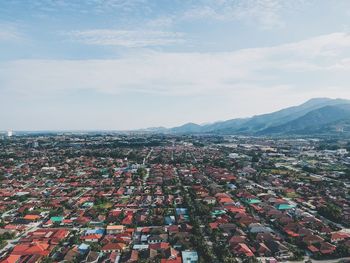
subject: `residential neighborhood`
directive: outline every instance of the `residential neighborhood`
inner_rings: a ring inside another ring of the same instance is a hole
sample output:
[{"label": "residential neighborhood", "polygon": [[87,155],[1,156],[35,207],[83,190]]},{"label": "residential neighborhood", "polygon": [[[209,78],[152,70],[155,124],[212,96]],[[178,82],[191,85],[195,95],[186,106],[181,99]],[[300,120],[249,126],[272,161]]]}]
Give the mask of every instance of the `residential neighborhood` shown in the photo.
[{"label": "residential neighborhood", "polygon": [[284,138],[278,139],[230,136],[116,134],[34,134],[2,137],[0,141],[0,263],[49,262],[135,262],[185,263],[208,262],[311,262],[322,260],[335,262],[350,260],[350,141],[342,139],[312,138]]}]

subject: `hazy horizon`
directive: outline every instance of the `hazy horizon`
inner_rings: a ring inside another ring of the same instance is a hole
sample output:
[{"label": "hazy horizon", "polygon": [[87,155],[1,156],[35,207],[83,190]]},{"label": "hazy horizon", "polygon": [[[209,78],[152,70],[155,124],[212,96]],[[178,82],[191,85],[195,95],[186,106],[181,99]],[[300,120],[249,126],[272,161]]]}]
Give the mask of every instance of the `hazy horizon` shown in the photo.
[{"label": "hazy horizon", "polygon": [[[156,126],[140,127],[132,129],[100,129],[96,128],[86,129],[44,129],[38,130],[34,129],[30,129],[12,130],[14,129],[0,130],[0,131],[4,132],[8,131],[27,132],[94,132],[98,131],[105,132],[127,132],[132,131],[145,130],[155,128],[164,128],[168,129],[184,125],[190,123],[194,123],[200,125],[205,125],[217,123],[222,122],[233,119],[248,119],[258,115],[261,115],[273,113],[282,110],[292,107],[296,106],[300,106],[301,104],[296,104],[298,105],[292,105],[282,108],[274,110],[276,111],[265,112],[261,112],[255,115],[246,116],[227,119],[221,120],[215,120],[211,122],[199,123],[194,122],[192,121],[184,123],[179,123],[175,125],[171,126],[167,126],[161,125]],[[323,97],[319,97],[317,98],[311,98],[306,101],[305,100],[302,104],[306,103],[311,100],[318,99],[343,99],[348,100],[350,101],[348,98],[337,98]]]},{"label": "hazy horizon", "polygon": [[350,99],[350,34],[350,2],[345,0],[340,1],[292,0],[283,1],[275,0],[200,0],[196,1],[164,0],[92,0],[77,2],[59,0],[5,1],[0,2],[0,130],[24,130],[28,131],[57,130],[129,130],[163,126],[172,127],[191,122],[201,124],[262,114],[301,104],[312,98],[326,97]]}]

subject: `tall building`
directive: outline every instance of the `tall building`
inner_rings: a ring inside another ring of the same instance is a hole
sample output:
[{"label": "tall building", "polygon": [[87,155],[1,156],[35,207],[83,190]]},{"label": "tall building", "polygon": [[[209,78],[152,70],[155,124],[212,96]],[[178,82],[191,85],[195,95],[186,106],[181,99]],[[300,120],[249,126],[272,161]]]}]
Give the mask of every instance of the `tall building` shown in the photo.
[{"label": "tall building", "polygon": [[9,137],[12,137],[13,135],[13,131],[11,130],[10,129],[7,133],[8,138]]}]

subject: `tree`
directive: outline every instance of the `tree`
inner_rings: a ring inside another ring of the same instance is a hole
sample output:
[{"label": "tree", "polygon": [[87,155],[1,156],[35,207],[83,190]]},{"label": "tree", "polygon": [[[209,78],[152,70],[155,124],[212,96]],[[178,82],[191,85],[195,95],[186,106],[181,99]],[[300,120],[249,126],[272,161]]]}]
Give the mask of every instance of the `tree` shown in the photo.
[{"label": "tree", "polygon": [[138,168],[137,171],[137,175],[138,175],[142,178],[147,175],[147,170],[146,169],[141,167],[142,168]]},{"label": "tree", "polygon": [[318,212],[325,217],[330,219],[336,222],[341,222],[342,218],[342,212],[341,208],[331,203],[327,203],[326,205],[319,208]]},{"label": "tree", "polygon": [[42,263],[50,263],[54,262],[52,258],[50,257],[45,257],[42,261]]}]

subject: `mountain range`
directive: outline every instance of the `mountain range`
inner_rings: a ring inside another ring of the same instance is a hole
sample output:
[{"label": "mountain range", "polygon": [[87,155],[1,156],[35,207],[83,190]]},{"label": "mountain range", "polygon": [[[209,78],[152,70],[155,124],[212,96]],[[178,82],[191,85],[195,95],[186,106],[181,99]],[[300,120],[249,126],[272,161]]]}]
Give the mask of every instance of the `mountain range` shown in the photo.
[{"label": "mountain range", "polygon": [[350,133],[350,100],[342,99],[316,98],[308,101],[298,106],[291,107],[267,114],[258,115],[248,118],[233,119],[207,124],[201,125],[193,123],[188,123],[181,126],[168,129],[160,127],[149,129],[153,132],[184,134],[196,134],[200,133],[213,134],[223,134],[260,136],[261,135],[267,136],[272,135],[305,135],[328,134]]}]

